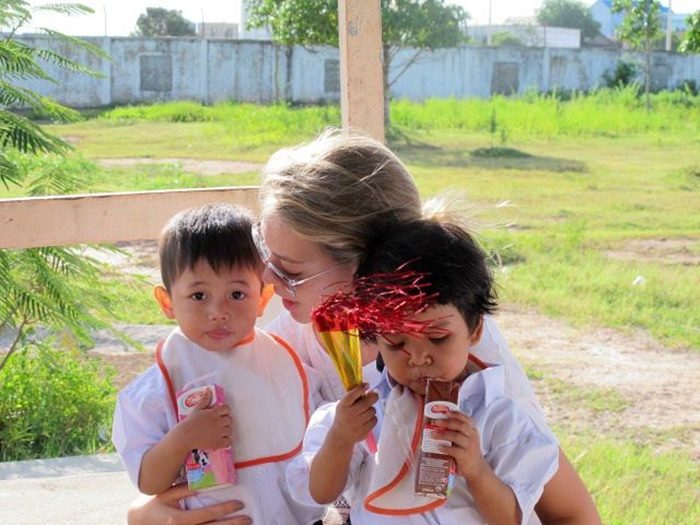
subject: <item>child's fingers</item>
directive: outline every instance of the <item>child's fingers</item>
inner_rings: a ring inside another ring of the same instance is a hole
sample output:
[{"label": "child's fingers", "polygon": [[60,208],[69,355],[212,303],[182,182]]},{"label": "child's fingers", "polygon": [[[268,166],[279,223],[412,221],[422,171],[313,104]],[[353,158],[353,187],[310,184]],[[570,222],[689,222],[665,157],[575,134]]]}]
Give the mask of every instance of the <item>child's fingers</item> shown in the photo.
[{"label": "child's fingers", "polygon": [[212,414],[218,417],[230,417],[231,410],[229,406],[227,405],[222,405],[211,408]]},{"label": "child's fingers", "polygon": [[340,401],[339,404],[341,406],[349,407],[353,405],[360,399],[364,396],[365,391],[368,385],[366,383],[362,383],[347,392]]},{"label": "child's fingers", "polygon": [[377,403],[379,396],[377,392],[375,391],[368,391],[363,397],[363,398],[369,405],[373,405]]},{"label": "child's fingers", "polygon": [[465,414],[461,412],[457,411],[449,411],[447,420],[456,420],[471,424],[471,418],[470,418]]},{"label": "child's fingers", "polygon": [[468,449],[472,443],[476,436],[472,434],[468,435],[460,432],[452,431],[445,431],[440,433],[440,439],[443,439],[452,443],[452,446],[441,447],[445,450],[454,450],[456,454],[458,449]]},{"label": "child's fingers", "polygon": [[367,425],[372,424],[373,427],[376,422],[377,418],[376,417],[376,409],[370,406],[369,408],[363,411],[357,415],[357,421],[363,425]]},{"label": "child's fingers", "polygon": [[432,424],[442,429],[448,430],[468,432],[474,428],[473,423],[470,418],[461,412],[451,411],[447,418],[434,421]]}]

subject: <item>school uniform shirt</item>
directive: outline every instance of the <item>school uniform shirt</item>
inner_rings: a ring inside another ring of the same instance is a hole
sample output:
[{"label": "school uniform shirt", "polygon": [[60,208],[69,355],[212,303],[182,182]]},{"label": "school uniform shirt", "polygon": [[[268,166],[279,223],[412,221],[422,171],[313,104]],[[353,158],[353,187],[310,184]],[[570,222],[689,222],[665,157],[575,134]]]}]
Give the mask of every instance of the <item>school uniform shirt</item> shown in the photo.
[{"label": "school uniform shirt", "polygon": [[[552,439],[556,439],[552,431],[548,426],[541,406],[537,400],[532,387],[522,367],[511,352],[496,323],[492,316],[485,316],[483,333],[480,342],[470,348],[470,353],[484,362],[502,365],[505,379],[505,395],[517,400],[522,407],[530,416],[541,431],[548,434]],[[321,402],[333,402],[338,400],[346,393],[330,359],[317,340],[311,324],[303,324],[294,320],[286,309],[269,323],[266,329],[288,341],[297,352],[303,362],[312,370],[309,374],[318,385]],[[377,382],[379,375],[373,362],[363,367],[364,380],[371,385]]]},{"label": "school uniform shirt", "polygon": [[[442,503],[412,495],[414,473],[400,474],[401,466],[407,458],[415,458],[416,450],[412,450],[411,439],[419,429],[414,427],[420,421],[415,415],[420,408],[415,406],[416,396],[402,386],[395,384],[385,375],[377,388],[380,398],[377,408],[384,416],[379,418],[380,434],[378,455],[371,454],[362,441],[355,445],[350,463],[348,479],[343,493],[350,505],[352,525],[457,525],[485,523],[476,508],[464,478],[457,476],[450,497]],[[523,524],[539,523],[533,508],[541,496],[544,485],[558,469],[558,444],[545,433],[540,432],[526,412],[513,400],[505,395],[504,367],[495,365],[469,375],[460,386],[458,404],[461,411],[470,417],[479,434],[482,454],[497,476],[513,490],[521,510]],[[299,503],[313,504],[308,485],[311,461],[323,444],[334,420],[337,402],[320,407],[312,417],[304,439],[303,452],[288,465],[287,478],[291,494]],[[408,501],[401,510],[418,513],[399,515],[395,507],[388,509],[379,496],[395,485],[402,488],[397,500]],[[406,424],[405,419],[391,414],[407,414],[404,401],[408,396],[414,420]],[[398,481],[389,483],[377,484],[378,479]],[[432,507],[422,512],[420,503]],[[386,436],[397,439],[387,444]],[[391,459],[379,461],[383,454]]]},{"label": "school uniform shirt", "polygon": [[280,525],[312,523],[322,515],[323,508],[316,504],[305,506],[293,501],[286,488],[285,471],[289,460],[299,453],[306,424],[313,405],[309,398],[309,386],[303,364],[288,344],[262,330],[256,328],[251,336],[227,352],[212,352],[199,347],[176,328],[157,352],[157,363],[119,393],[114,419],[112,439],[133,483],[137,486],[142,459],[147,450],[160,441],[177,423],[175,396],[181,390],[216,383],[224,389],[226,403],[231,407],[233,422],[232,445],[237,481],[234,485],[199,493],[185,501],[186,508],[195,508],[233,499],[243,500],[245,507],[239,514],[247,514],[256,523]]}]

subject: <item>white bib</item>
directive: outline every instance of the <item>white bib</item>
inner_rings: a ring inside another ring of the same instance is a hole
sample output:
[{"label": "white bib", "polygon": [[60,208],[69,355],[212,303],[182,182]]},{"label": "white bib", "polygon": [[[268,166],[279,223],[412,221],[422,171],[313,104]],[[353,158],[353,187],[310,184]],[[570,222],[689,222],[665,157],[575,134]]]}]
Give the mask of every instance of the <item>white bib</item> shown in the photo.
[{"label": "white bib", "polygon": [[391,391],[386,401],[381,432],[375,456],[369,460],[375,462],[369,484],[369,493],[364,502],[365,507],[369,512],[396,516],[423,513],[434,509],[445,503],[446,499],[435,499],[417,495],[414,489],[416,470],[416,458],[421,435],[423,419],[423,399],[409,389],[397,384]]},{"label": "white bib", "polygon": [[[377,452],[370,460],[374,462],[369,483],[368,495],[364,501],[365,508],[372,513],[396,516],[426,513],[447,503],[448,499],[437,499],[421,495],[415,494],[415,481],[418,455],[423,425],[424,399],[407,388],[397,383],[389,393],[384,404],[381,433],[378,441]],[[475,371],[484,370],[488,366],[470,353],[466,365],[469,370]],[[450,500],[460,496],[453,493]]]},{"label": "white bib", "polygon": [[309,417],[308,382],[301,363],[295,352],[280,338],[256,328],[252,335],[237,346],[225,352],[216,352],[205,350],[186,338],[179,329],[174,331],[156,351],[157,362],[168,383],[171,399],[176,411],[175,394],[183,389],[217,383],[224,389],[226,402],[231,408],[233,420],[233,438],[234,464],[237,469],[268,463],[288,460],[300,451],[305,430]]}]

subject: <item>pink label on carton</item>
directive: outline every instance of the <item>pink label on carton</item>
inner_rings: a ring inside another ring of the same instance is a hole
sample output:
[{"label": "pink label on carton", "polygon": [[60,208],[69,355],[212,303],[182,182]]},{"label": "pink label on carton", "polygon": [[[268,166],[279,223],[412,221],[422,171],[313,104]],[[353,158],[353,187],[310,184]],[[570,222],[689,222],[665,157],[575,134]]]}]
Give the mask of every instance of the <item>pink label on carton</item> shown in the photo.
[{"label": "pink label on carton", "polygon": [[[188,454],[185,465],[186,475],[190,490],[205,491],[230,485],[236,482],[232,450],[229,446],[221,449],[211,450],[194,449]],[[194,409],[204,392],[208,390],[211,394],[210,407],[225,404],[223,389],[218,385],[208,385],[197,387],[178,392],[177,397],[178,421],[185,419]]]}]

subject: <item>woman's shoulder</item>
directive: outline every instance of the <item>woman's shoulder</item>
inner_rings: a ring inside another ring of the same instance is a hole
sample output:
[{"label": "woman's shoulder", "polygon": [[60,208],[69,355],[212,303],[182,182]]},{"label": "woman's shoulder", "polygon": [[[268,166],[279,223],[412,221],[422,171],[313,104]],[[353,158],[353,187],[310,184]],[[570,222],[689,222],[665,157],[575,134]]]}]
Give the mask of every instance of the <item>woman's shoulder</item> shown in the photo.
[{"label": "woman's shoulder", "polygon": [[269,323],[264,328],[265,331],[280,337],[291,345],[305,362],[310,362],[308,355],[315,347],[318,344],[315,338],[311,324],[305,324],[295,321],[287,311],[283,311]]},{"label": "woman's shoulder", "polygon": [[265,331],[275,334],[289,341],[306,337],[310,326],[298,322],[293,319],[287,310],[281,312],[264,327]]}]

